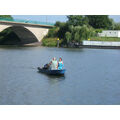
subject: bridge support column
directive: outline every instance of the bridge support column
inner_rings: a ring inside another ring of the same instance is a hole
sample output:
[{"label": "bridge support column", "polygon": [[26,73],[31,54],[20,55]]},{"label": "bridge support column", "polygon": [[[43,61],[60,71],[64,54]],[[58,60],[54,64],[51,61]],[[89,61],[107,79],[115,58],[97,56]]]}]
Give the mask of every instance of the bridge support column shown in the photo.
[{"label": "bridge support column", "polygon": [[29,30],[35,35],[39,42],[41,42],[41,40],[42,40],[44,36],[46,36],[49,30],[50,29],[42,28],[36,28],[28,27],[24,27],[27,28]]}]

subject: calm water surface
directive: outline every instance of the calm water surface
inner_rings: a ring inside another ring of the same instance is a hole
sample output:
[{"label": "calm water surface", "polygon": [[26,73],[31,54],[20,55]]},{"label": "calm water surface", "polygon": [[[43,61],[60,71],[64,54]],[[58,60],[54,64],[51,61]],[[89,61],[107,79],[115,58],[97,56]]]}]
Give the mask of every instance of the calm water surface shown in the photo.
[{"label": "calm water surface", "polygon": [[[33,104],[38,105],[57,105],[63,104],[74,105],[79,105],[113,104],[120,104],[120,50],[104,49],[80,49],[56,48],[34,47],[0,47],[0,104],[5,105],[24,104],[31,105]],[[64,77],[60,77],[50,76],[44,74],[38,73],[37,68],[39,66],[41,66],[50,60],[50,59],[55,56],[59,59],[59,56],[63,57],[64,64],[66,69],[67,69],[66,73]]]}]

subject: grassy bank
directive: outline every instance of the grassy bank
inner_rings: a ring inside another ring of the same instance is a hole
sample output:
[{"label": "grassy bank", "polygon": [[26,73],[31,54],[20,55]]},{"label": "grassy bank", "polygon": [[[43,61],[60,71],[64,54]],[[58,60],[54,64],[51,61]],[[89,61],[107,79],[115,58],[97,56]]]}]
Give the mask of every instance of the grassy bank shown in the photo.
[{"label": "grassy bank", "polygon": [[90,40],[93,41],[110,41],[113,42],[111,41],[116,42],[120,42],[120,38],[114,37],[91,37]]},{"label": "grassy bank", "polygon": [[[42,46],[53,47],[57,47],[57,38],[43,38],[42,42]],[[61,40],[59,40],[59,45],[61,45]]]}]

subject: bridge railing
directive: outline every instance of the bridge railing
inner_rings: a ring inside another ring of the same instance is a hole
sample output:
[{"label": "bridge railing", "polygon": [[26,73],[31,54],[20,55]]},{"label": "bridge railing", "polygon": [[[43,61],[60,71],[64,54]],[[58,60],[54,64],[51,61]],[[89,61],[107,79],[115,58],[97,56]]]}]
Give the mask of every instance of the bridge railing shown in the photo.
[{"label": "bridge railing", "polygon": [[13,22],[26,23],[36,24],[45,25],[49,25],[53,26],[55,24],[53,23],[47,22],[35,21],[29,20],[15,19],[1,18],[0,17],[0,21],[6,21]]}]

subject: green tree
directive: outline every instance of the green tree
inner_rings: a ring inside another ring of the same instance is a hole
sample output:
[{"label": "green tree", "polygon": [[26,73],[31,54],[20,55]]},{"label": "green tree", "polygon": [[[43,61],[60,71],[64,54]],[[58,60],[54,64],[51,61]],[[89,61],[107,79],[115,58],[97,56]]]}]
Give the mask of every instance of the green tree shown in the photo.
[{"label": "green tree", "polygon": [[110,18],[109,21],[110,19],[111,26],[109,26],[110,31],[111,30],[114,30],[115,28],[115,24],[116,24],[113,19]]},{"label": "green tree", "polygon": [[55,25],[56,27],[60,27],[64,25],[64,22],[56,21]]},{"label": "green tree", "polygon": [[57,36],[59,29],[58,27],[53,27],[55,28],[51,28],[48,33],[46,37],[57,37]]},{"label": "green tree", "polygon": [[0,19],[4,19],[2,18],[8,19],[12,19],[13,21],[13,17],[10,15],[0,15]]},{"label": "green tree", "polygon": [[83,26],[82,26],[79,33],[80,35],[80,41],[85,40],[86,40],[90,37],[95,35],[94,29],[92,27],[88,27],[85,25]]},{"label": "green tree", "polygon": [[65,34],[65,38],[67,41],[65,42],[69,43],[70,42],[72,37],[71,38],[71,33],[70,32],[66,32]]},{"label": "green tree", "polygon": [[75,42],[80,42],[81,41],[79,32],[77,32],[74,34],[74,38]]},{"label": "green tree", "polygon": [[65,38],[65,34],[67,30],[68,32],[68,24],[64,22],[60,23],[59,29],[57,35],[60,39],[64,39]]},{"label": "green tree", "polygon": [[94,28],[99,28],[110,29],[110,28],[112,24],[111,20],[110,20],[108,15],[88,15],[85,17],[87,17],[89,21],[89,25],[90,25]]},{"label": "green tree", "polygon": [[80,25],[81,26],[85,24],[87,25],[88,23],[88,18],[86,16],[80,15],[69,15],[67,16],[68,20],[67,23],[70,25],[76,26]]},{"label": "green tree", "polygon": [[114,31],[115,30],[120,30],[120,23],[115,23]]}]

